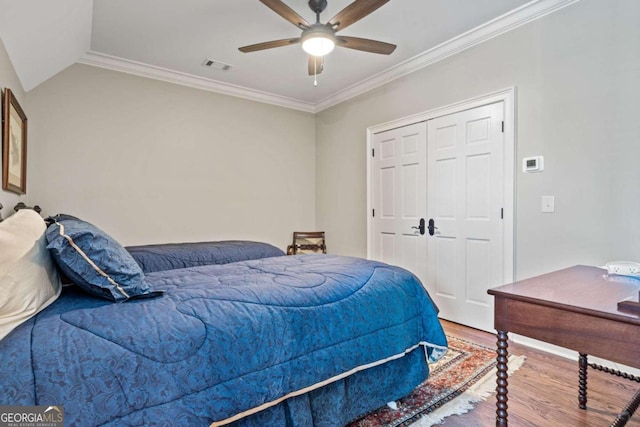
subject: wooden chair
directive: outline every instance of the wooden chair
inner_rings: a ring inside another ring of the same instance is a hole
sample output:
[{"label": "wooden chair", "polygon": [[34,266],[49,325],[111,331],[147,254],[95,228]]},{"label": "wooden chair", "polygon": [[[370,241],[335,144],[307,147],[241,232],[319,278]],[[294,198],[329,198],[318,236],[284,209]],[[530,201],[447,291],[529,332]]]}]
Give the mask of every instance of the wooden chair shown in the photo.
[{"label": "wooden chair", "polygon": [[293,232],[293,243],[287,247],[287,255],[307,254],[316,253],[321,253],[326,254],[325,232]]}]

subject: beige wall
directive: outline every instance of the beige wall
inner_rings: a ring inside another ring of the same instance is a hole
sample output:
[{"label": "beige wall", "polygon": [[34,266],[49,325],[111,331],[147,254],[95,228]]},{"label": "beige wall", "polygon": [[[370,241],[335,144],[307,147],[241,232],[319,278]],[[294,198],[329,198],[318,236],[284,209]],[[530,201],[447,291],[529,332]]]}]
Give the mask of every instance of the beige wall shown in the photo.
[{"label": "beige wall", "polygon": [[[640,156],[640,122],[638,118],[640,91],[640,2],[625,0],[584,0],[576,4],[351,100],[321,112],[317,117],[317,227],[326,230],[332,250],[340,254],[366,256],[366,128],[372,126],[513,86],[517,89],[516,268],[518,279],[574,264],[599,264],[616,259],[640,260],[640,167],[637,160]],[[534,155],[545,155],[545,172],[538,174],[523,174],[520,166],[521,158]],[[556,213],[543,215],[540,210],[541,195],[555,195]]]},{"label": "beige wall", "polygon": [[30,199],[39,203],[48,214],[63,212],[78,216],[96,224],[125,244],[234,239],[246,239],[266,241],[283,248],[289,243],[292,231],[315,228],[315,121],[312,115],[255,102],[83,65],[74,65],[26,94],[34,149],[30,164]]},{"label": "beige wall", "polygon": [[[14,68],[7,54],[4,44],[0,41],[0,90],[3,94],[4,89],[8,88],[13,92],[21,106],[24,110],[25,106],[24,100],[25,94],[22,85],[17,76]],[[5,218],[13,212],[12,208],[17,203],[21,201],[27,203],[27,196],[30,195],[32,185],[29,175],[27,178],[27,194],[20,196],[14,193],[1,190],[1,174],[0,177],[0,202],[5,208],[0,211],[0,215]],[[32,150],[29,144],[27,144],[27,155],[28,167],[32,163],[30,154]],[[25,112],[28,120],[30,119],[28,112]],[[2,162],[0,161],[0,171],[2,171]],[[2,156],[0,146],[0,159]],[[28,122],[28,131],[29,133],[29,120]],[[2,132],[0,129],[0,136]]]}]

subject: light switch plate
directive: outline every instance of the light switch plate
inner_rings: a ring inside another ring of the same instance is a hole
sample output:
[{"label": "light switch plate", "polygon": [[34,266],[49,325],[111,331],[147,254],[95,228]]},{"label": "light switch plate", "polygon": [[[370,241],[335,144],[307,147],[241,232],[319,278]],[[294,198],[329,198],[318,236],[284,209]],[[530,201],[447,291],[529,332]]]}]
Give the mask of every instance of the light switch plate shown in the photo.
[{"label": "light switch plate", "polygon": [[547,213],[553,213],[555,210],[555,197],[553,196],[542,196],[541,207],[542,212]]}]

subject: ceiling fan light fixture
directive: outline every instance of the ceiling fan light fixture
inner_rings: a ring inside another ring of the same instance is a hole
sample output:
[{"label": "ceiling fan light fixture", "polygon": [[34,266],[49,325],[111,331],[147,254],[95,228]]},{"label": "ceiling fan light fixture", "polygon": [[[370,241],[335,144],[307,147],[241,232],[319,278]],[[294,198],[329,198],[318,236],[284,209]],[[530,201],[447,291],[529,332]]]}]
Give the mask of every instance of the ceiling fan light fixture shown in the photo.
[{"label": "ceiling fan light fixture", "polygon": [[323,34],[311,37],[304,40],[302,43],[303,50],[309,54],[315,56],[323,56],[329,53],[333,50],[335,46],[335,42],[330,38]]},{"label": "ceiling fan light fixture", "polygon": [[336,42],[333,32],[325,26],[320,24],[314,24],[311,28],[303,32],[301,39],[303,50],[313,56],[323,56],[329,53],[334,49]]}]

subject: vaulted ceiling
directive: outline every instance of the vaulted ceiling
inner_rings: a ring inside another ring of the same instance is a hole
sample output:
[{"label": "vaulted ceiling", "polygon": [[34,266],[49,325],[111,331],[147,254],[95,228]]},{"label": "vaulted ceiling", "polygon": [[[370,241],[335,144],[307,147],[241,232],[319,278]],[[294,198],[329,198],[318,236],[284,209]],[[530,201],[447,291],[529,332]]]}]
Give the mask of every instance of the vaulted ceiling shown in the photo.
[{"label": "vaulted ceiling", "polygon": [[[79,62],[113,69],[313,112],[402,75],[577,1],[572,0],[392,0],[339,34],[385,41],[399,46],[390,56],[362,52],[338,47],[326,57],[324,70],[318,77],[317,87],[307,72],[307,56],[299,44],[251,53],[240,53],[238,47],[265,41],[298,37],[301,31],[257,0],[26,0],[0,0],[0,35],[25,90],[30,90],[73,63]],[[283,0],[307,21],[314,22],[316,18],[305,0]],[[329,0],[327,8],[320,16],[324,23],[349,4],[352,0]],[[233,66],[227,71],[202,66],[206,58]]]}]

